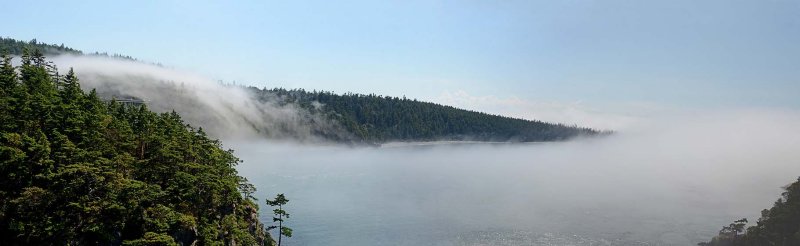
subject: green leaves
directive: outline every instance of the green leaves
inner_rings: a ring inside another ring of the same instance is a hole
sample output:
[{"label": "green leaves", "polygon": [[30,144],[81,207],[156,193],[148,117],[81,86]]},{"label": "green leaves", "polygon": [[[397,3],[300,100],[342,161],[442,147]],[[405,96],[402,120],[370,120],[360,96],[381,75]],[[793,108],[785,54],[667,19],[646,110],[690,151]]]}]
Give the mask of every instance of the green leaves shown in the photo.
[{"label": "green leaves", "polygon": [[0,236],[9,244],[43,244],[134,245],[218,245],[236,242],[240,244],[263,244],[269,239],[259,221],[253,195],[255,188],[236,173],[234,166],[240,161],[228,150],[223,150],[219,141],[210,139],[202,132],[185,125],[177,113],[155,114],[146,108],[103,102],[94,91],[87,94],[81,91],[77,75],[71,70],[64,76],[58,75],[51,64],[37,51],[25,53],[21,67],[12,68],[6,55],[0,59],[0,146]]},{"label": "green leaves", "polygon": [[292,229],[288,227],[283,227],[279,230],[281,230],[281,234],[287,237],[292,237]]},{"label": "green leaves", "polygon": [[292,229],[283,225],[284,220],[289,218],[290,215],[284,210],[282,208],[283,205],[287,204],[289,200],[281,193],[277,195],[274,199],[270,200],[266,200],[266,204],[270,206],[276,206],[279,208],[273,209],[274,218],[273,216],[273,222],[278,222],[278,226],[268,226],[267,230],[275,229],[276,227],[279,231],[278,236],[278,246],[280,246],[281,242],[282,236],[291,237],[292,235]]},{"label": "green leaves", "polygon": [[756,224],[745,229],[748,220],[745,218],[737,220],[721,229],[718,236],[714,237],[711,241],[698,244],[707,246],[720,245],[726,246],[733,245],[800,245],[800,177],[797,181],[787,186],[781,197],[775,202],[773,208],[762,210],[761,217]]},{"label": "green leaves", "polygon": [[313,132],[319,136],[338,141],[359,141],[369,143],[379,143],[393,141],[467,140],[488,141],[556,141],[584,135],[591,136],[605,133],[591,129],[501,116],[460,109],[449,106],[395,97],[347,93],[341,95],[328,92],[311,92],[300,89],[290,90],[279,88],[269,90],[250,87],[251,91],[256,94],[263,100],[273,100],[277,98],[284,104],[294,104],[339,124],[348,135],[331,132]]},{"label": "green leaves", "polygon": [[146,232],[142,238],[134,240],[127,240],[122,243],[122,245],[129,246],[176,246],[178,245],[175,241],[170,235],[164,233]]},{"label": "green leaves", "polygon": [[287,204],[289,200],[285,198],[284,194],[280,193],[282,194],[278,194],[273,200],[266,200],[267,205],[272,206],[281,206]]}]

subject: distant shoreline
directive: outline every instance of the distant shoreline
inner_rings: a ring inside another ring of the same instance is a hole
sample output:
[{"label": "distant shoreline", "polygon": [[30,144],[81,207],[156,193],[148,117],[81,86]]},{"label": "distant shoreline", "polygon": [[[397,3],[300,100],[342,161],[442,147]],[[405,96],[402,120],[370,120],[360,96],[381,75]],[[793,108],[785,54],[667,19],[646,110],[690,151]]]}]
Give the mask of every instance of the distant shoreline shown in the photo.
[{"label": "distant shoreline", "polygon": [[545,142],[514,142],[482,141],[423,141],[419,142],[390,142],[381,144],[377,147],[384,148],[412,147],[423,146],[434,146],[457,145],[490,145],[523,144],[536,144],[547,143]]}]

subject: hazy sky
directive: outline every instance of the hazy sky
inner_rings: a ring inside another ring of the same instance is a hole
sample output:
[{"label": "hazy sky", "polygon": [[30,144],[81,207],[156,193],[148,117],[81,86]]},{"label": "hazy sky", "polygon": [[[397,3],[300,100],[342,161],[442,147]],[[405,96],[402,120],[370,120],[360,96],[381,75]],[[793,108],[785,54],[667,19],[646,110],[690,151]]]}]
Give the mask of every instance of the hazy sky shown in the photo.
[{"label": "hazy sky", "polygon": [[765,107],[800,108],[800,1],[781,0],[723,1],[682,0],[656,1],[342,1],[258,1],[4,1],[0,6],[4,19],[0,24],[0,36],[64,44],[86,51],[104,51],[124,54],[229,81],[271,87],[277,86],[406,96],[445,102],[459,102],[453,95],[490,101],[502,108],[505,102],[599,105],[655,105],[667,107]]}]

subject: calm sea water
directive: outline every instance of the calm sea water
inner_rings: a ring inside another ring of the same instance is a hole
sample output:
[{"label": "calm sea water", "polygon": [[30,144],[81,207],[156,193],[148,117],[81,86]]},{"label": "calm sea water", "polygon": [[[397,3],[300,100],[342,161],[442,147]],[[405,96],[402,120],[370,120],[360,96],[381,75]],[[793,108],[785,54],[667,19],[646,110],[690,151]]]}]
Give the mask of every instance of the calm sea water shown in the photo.
[{"label": "calm sea water", "polygon": [[257,187],[262,209],[262,220],[268,223],[272,220],[262,199],[283,192],[290,201],[286,208],[291,215],[286,224],[294,229],[294,237],[283,241],[287,245],[693,245],[716,234],[720,227],[735,219],[747,216],[752,219],[778,197],[780,186],[794,180],[793,174],[749,173],[734,171],[719,173],[720,165],[746,165],[737,154],[727,149],[702,152],[676,147],[671,155],[660,148],[636,148],[635,142],[609,143],[598,141],[539,144],[494,144],[392,145],[382,148],[362,148],[245,142],[230,144],[245,162],[237,169]]}]

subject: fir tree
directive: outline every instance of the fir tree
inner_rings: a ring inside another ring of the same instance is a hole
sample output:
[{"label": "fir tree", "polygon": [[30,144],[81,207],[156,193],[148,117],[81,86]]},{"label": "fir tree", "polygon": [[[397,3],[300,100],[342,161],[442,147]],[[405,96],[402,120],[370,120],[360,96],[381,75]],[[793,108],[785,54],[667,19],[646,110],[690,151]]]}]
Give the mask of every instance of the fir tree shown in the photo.
[{"label": "fir tree", "polygon": [[94,90],[84,93],[73,69],[62,77],[40,52],[24,49],[20,67],[13,68],[7,55],[0,60],[0,116],[3,120],[0,124],[0,233],[5,245],[46,245],[50,244],[85,245],[214,245],[228,244],[259,245],[272,243],[263,225],[257,219],[258,208],[253,197],[254,187],[238,175],[234,167],[239,161],[230,150],[223,150],[219,141],[208,138],[205,133],[185,124],[177,113],[157,114],[144,107],[102,101]]},{"label": "fir tree", "polygon": [[279,208],[274,209],[273,212],[274,213],[273,222],[277,222],[279,226],[272,226],[268,227],[268,230],[278,228],[278,246],[280,246],[281,242],[282,236],[291,237],[292,235],[292,229],[288,227],[283,226],[283,222],[291,216],[281,207],[286,204],[287,204],[289,200],[285,198],[284,194],[279,194],[272,200],[266,200],[267,205],[275,207],[276,206]]}]

